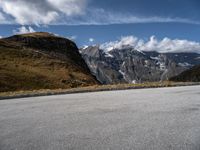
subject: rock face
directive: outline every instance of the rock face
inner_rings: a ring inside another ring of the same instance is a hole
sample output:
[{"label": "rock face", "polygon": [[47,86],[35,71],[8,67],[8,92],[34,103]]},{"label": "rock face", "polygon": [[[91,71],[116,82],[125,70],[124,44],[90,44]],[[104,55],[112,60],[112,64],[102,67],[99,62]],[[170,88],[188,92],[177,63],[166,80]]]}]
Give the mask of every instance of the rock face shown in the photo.
[{"label": "rock face", "polygon": [[193,53],[163,53],[163,54],[155,52],[144,52],[140,51],[130,48],[114,49],[110,51],[106,51],[101,49],[97,46],[91,46],[80,50],[82,55],[89,67],[91,71],[97,78],[100,82],[105,84],[126,83],[137,83],[150,81],[158,81],[167,80],[171,77],[179,74],[185,70],[196,64],[200,64],[200,55]]},{"label": "rock face", "polygon": [[198,66],[195,66],[189,69],[174,77],[170,78],[171,81],[186,82],[200,82],[200,65],[196,65]]},{"label": "rock face", "polygon": [[98,84],[99,83],[96,79],[91,73],[85,62],[81,56],[75,43],[67,39],[60,37],[55,36],[52,34],[40,32],[38,33],[33,33],[29,34],[17,35],[11,37],[0,39],[0,92],[23,90],[49,89],[68,88],[80,87],[85,86]]}]

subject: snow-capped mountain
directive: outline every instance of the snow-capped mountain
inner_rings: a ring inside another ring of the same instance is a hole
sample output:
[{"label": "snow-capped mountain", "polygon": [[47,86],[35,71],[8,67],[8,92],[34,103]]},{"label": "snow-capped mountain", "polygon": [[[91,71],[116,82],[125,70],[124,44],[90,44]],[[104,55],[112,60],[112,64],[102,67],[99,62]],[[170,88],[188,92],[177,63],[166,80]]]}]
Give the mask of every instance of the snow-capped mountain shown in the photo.
[{"label": "snow-capped mountain", "polygon": [[100,82],[105,84],[122,83],[134,83],[150,81],[157,81],[168,80],[170,77],[175,76],[195,65],[200,64],[200,54],[194,53],[160,53],[152,51],[153,52],[148,52],[140,51],[135,49],[130,46],[124,46],[119,49],[115,48],[107,50],[103,49],[99,46],[90,46],[79,50],[89,67],[91,71],[97,78]]}]

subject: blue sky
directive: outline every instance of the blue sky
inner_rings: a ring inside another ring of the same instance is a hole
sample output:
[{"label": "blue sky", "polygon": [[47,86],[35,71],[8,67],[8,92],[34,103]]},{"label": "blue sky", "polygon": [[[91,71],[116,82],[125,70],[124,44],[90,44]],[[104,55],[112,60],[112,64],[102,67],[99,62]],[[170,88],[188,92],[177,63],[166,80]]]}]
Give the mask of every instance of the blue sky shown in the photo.
[{"label": "blue sky", "polygon": [[177,39],[200,43],[200,1],[198,0],[55,0],[0,0],[0,36],[5,37],[14,34],[36,31],[41,31],[52,32],[59,35],[73,39],[77,43],[79,47],[86,45],[101,44],[106,42],[120,40],[121,37],[130,36],[134,36],[147,42],[154,35],[158,41],[162,41],[166,37],[172,40]]}]

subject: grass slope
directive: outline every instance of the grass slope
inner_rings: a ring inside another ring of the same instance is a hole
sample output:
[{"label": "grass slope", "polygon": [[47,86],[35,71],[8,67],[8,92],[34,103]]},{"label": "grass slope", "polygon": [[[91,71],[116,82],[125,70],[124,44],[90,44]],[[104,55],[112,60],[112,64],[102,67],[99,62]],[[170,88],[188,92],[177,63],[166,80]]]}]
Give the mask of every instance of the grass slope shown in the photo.
[{"label": "grass slope", "polygon": [[54,36],[50,34],[46,33],[35,33],[29,34],[15,36],[8,38],[0,40],[0,92],[14,91],[25,90],[32,90],[47,89],[68,88],[81,87],[85,86],[94,85],[98,83],[94,77],[90,73],[79,53],[77,48],[74,43],[66,39]]}]

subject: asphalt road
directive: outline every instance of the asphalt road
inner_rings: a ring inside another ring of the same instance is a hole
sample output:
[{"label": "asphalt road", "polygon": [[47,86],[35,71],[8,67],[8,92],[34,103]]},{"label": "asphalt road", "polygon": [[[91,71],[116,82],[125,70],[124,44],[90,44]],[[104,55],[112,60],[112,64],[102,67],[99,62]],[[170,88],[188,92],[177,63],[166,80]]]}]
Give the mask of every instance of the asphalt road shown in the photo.
[{"label": "asphalt road", "polygon": [[132,150],[200,150],[200,86],[191,86],[189,87],[161,88],[157,89],[145,89],[101,92],[63,95],[27,98],[7,100],[0,101],[0,150]]}]

